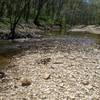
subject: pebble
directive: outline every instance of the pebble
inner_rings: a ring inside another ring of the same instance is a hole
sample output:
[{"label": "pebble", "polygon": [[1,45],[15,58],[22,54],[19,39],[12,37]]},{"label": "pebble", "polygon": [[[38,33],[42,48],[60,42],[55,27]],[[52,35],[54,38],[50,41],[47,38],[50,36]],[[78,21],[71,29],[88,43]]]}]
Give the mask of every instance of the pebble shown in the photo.
[{"label": "pebble", "polygon": [[50,79],[50,75],[51,77],[50,73],[44,73],[43,78],[46,80]]},{"label": "pebble", "polygon": [[100,100],[99,98],[95,97],[93,97],[92,100]]},{"label": "pebble", "polygon": [[4,72],[0,72],[0,79],[4,78],[5,77],[5,73]]},{"label": "pebble", "polygon": [[85,85],[89,85],[89,81],[84,81],[86,80],[82,81],[82,84]]},{"label": "pebble", "polygon": [[40,98],[44,100],[47,98],[46,95],[41,95]]},{"label": "pebble", "polygon": [[23,79],[21,85],[23,86],[27,86],[31,85],[31,81],[27,79]]}]

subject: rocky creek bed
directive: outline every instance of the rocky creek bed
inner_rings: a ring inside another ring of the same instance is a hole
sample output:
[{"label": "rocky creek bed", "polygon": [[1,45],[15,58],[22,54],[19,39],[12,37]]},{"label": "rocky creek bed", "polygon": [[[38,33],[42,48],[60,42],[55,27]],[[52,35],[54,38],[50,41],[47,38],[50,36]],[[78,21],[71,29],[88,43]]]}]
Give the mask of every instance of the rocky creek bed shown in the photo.
[{"label": "rocky creek bed", "polygon": [[9,67],[5,72],[5,77],[1,79],[0,80],[0,100],[100,100],[100,52],[99,47],[96,47],[94,43],[89,40],[73,38],[73,42],[70,38],[66,40],[66,38],[50,38],[48,39],[44,39],[33,42],[32,43],[33,46],[30,49],[25,51],[25,52],[18,55],[14,56],[10,65],[7,66]]}]

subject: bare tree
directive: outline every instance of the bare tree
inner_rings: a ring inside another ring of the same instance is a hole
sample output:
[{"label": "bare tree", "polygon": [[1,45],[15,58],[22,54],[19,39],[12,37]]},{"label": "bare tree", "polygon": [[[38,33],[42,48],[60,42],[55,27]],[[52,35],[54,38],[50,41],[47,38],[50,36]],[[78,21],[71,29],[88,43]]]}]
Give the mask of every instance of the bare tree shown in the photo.
[{"label": "bare tree", "polygon": [[10,31],[11,31],[9,35],[9,39],[10,38],[13,40],[15,37],[16,30],[17,24],[18,24],[20,20],[23,15],[23,13],[24,13],[27,6],[29,2],[27,1],[29,0],[8,0],[6,3],[7,11],[7,15],[10,20]]},{"label": "bare tree", "polygon": [[34,20],[34,23],[39,26],[40,24],[38,20],[41,13],[41,11],[43,7],[45,4],[46,2],[47,4],[48,0],[36,0],[37,2],[37,13]]}]

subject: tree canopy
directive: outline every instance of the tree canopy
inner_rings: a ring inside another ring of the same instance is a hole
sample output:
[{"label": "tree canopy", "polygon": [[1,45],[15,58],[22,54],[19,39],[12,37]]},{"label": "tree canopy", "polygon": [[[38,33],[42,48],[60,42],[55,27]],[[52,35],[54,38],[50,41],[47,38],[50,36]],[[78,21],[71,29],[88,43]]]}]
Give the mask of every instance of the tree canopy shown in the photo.
[{"label": "tree canopy", "polygon": [[15,33],[15,31],[17,24],[23,21],[27,23],[31,20],[31,22],[32,22],[38,26],[41,25],[55,24],[64,25],[68,24],[71,25],[78,25],[85,24],[83,25],[94,24],[100,24],[100,0],[0,0],[0,21],[2,21],[4,19],[8,19],[8,21],[10,24],[11,34],[14,35],[11,33]]}]

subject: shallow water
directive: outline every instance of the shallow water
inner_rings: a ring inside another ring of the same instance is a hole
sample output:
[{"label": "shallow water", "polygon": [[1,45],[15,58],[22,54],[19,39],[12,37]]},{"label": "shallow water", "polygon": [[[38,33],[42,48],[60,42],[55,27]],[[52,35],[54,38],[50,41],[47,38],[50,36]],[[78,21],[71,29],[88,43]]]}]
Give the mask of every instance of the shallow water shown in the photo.
[{"label": "shallow water", "polygon": [[[13,56],[18,54],[26,50],[27,50],[32,47],[32,50],[36,51],[34,50],[38,49],[36,50],[41,50],[43,49],[48,50],[52,48],[58,44],[65,44],[63,45],[71,44],[85,46],[89,46],[97,44],[100,44],[100,35],[92,34],[76,33],[70,33],[64,34],[57,32],[54,32],[50,33],[45,33],[47,36],[47,38],[41,39],[39,41],[31,40],[29,43],[29,41],[21,43],[20,42],[16,42],[6,41],[7,40],[0,41],[0,70],[4,68],[5,68],[5,66],[9,64],[9,60],[12,59]],[[48,37],[49,35],[49,39]]]},{"label": "shallow water", "polygon": [[[81,38],[86,39],[90,39],[90,40],[95,42],[96,44],[100,44],[100,34],[96,34],[84,33],[76,32],[78,33],[74,32],[73,33],[71,32],[68,33],[67,31],[67,33],[63,31],[61,32],[62,31],[58,31],[56,32],[47,32],[43,34],[46,34],[48,36],[57,36],[64,37],[64,36],[67,38],[71,37],[72,38],[77,38],[75,39],[79,38],[77,39]],[[67,36],[68,37],[66,37],[66,36]]]},{"label": "shallow water", "polygon": [[17,54],[18,54],[19,50],[16,46],[16,43],[12,43],[11,41],[1,40],[0,41],[0,70],[5,69],[10,62],[10,58],[11,60],[13,56]]}]

